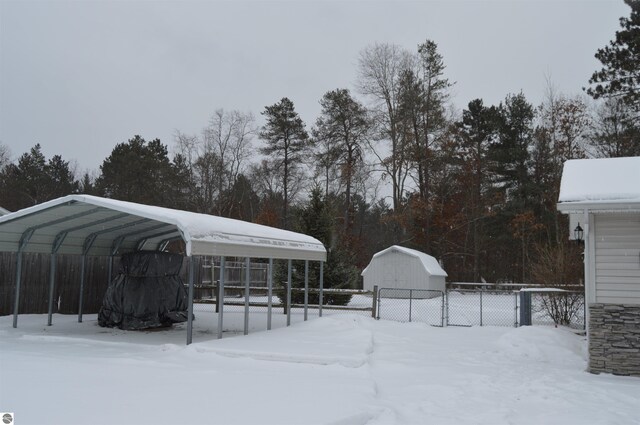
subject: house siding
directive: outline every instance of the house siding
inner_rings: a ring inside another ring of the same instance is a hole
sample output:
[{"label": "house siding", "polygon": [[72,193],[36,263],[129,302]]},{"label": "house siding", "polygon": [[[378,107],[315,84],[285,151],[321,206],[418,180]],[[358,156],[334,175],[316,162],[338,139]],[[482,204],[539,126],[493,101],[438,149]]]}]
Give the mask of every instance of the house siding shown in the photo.
[{"label": "house siding", "polygon": [[640,214],[597,214],[595,218],[595,302],[611,304],[640,304]]}]

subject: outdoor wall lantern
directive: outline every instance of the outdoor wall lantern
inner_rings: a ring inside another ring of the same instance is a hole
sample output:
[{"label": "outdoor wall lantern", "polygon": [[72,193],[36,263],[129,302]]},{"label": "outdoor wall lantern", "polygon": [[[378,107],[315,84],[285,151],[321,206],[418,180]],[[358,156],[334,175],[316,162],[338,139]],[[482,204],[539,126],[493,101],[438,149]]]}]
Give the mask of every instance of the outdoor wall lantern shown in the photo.
[{"label": "outdoor wall lantern", "polygon": [[577,226],[574,230],[574,239],[579,242],[580,241],[582,241],[584,236],[584,229],[580,226],[579,222]]}]

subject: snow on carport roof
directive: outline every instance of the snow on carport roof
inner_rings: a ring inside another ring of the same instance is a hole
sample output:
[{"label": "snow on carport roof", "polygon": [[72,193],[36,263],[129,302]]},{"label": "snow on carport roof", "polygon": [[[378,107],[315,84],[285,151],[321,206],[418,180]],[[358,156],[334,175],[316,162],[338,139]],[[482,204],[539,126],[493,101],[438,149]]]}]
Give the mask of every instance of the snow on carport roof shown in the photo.
[{"label": "snow on carport roof", "polygon": [[623,157],[618,158],[567,160],[564,165],[561,183],[558,208],[564,211],[568,211],[573,208],[588,205],[605,208],[612,204],[624,205],[635,204],[640,204],[640,157]]},{"label": "snow on carport roof", "polygon": [[22,251],[48,253],[58,246],[57,252],[63,254],[83,254],[83,247],[90,247],[89,253],[96,255],[108,255],[117,249],[120,253],[134,251],[142,247],[156,249],[165,241],[182,238],[186,244],[186,255],[213,255],[326,261],[326,251],[322,243],[315,238],[302,234],[247,222],[215,216],[115,200],[86,195],[69,195],[0,217],[0,251],[18,252],[21,241],[25,241]]}]

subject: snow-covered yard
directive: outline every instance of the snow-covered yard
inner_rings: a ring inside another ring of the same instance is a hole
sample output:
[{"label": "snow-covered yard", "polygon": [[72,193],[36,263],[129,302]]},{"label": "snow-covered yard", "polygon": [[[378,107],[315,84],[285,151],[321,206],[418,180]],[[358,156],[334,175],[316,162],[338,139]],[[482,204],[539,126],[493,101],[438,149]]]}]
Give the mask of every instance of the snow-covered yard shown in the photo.
[{"label": "snow-covered yard", "polygon": [[[215,340],[215,313],[197,312],[193,344],[186,347],[184,325],[152,332],[129,332],[97,327],[94,314],[78,325],[75,316],[54,315],[54,327],[45,327],[46,315],[21,315],[18,329],[11,328],[11,317],[1,317],[0,411],[15,412],[15,425],[32,424],[468,424],[625,424],[640,423],[640,379],[585,373],[585,338],[564,329],[543,327],[454,327],[436,328],[423,323],[399,323],[350,314],[336,314],[302,323],[300,314],[295,313],[293,327],[232,337],[236,332],[226,332],[224,340]],[[225,324],[241,326],[242,314],[230,310],[225,313]],[[252,312],[252,328],[259,329],[265,324],[260,312]],[[274,313],[274,326],[282,326],[285,315]]]}]

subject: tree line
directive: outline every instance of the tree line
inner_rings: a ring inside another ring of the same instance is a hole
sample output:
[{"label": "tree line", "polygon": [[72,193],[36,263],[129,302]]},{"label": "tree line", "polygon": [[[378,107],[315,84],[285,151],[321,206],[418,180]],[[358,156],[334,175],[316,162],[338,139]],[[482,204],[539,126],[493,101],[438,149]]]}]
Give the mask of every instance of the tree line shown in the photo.
[{"label": "tree line", "polygon": [[322,110],[314,123],[304,123],[290,98],[284,97],[260,112],[265,123],[259,127],[253,113],[218,109],[199,134],[176,132],[171,147],[158,139],[146,140],[138,135],[115,146],[95,177],[87,172],[79,176],[73,165],[58,155],[46,159],[39,143],[12,162],[7,148],[0,145],[0,205],[12,211],[71,193],[83,193],[228,217],[304,232],[320,239],[331,252],[327,272],[336,286],[355,286],[359,272],[376,252],[394,243],[424,251],[439,258],[452,281],[516,281],[555,284],[579,284],[582,271],[579,246],[568,243],[568,220],[556,211],[563,162],[572,158],[640,156],[640,1],[625,0],[632,10],[629,18],[622,18],[615,40],[595,54],[604,67],[592,75],[586,93],[597,100],[590,102],[586,96],[559,94],[550,81],[542,103],[534,106],[522,93],[507,94],[502,102],[490,106],[481,99],[472,99],[462,111],[455,111],[449,97],[453,83],[446,76],[446,65],[435,41],[427,40],[412,51],[387,43],[372,44],[360,51],[356,90],[340,88],[326,92],[319,102]]}]

